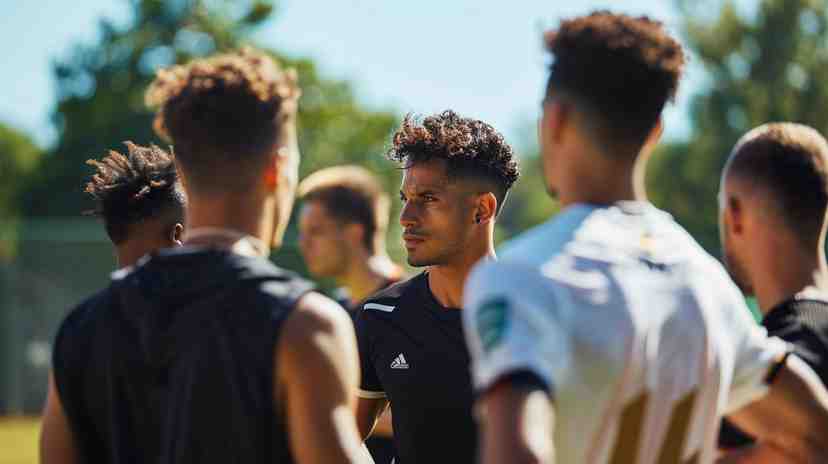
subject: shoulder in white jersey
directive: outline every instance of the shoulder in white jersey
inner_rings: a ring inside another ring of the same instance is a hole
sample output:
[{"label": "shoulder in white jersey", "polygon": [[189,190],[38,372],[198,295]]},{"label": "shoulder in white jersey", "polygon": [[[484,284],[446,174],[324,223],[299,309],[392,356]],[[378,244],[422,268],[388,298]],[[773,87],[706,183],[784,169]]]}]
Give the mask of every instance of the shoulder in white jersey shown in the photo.
[{"label": "shoulder in white jersey", "polygon": [[644,202],[624,202],[608,207],[576,205],[504,246],[499,261],[482,262],[472,271],[464,291],[464,325],[472,357],[475,388],[481,393],[512,374],[529,371],[545,383],[553,398],[556,412],[554,444],[559,463],[656,463],[711,462],[720,415],[764,394],[764,378],[770,366],[788,349],[780,340],[770,339],[751,318],[741,296],[718,261],[712,258],[667,214]]}]

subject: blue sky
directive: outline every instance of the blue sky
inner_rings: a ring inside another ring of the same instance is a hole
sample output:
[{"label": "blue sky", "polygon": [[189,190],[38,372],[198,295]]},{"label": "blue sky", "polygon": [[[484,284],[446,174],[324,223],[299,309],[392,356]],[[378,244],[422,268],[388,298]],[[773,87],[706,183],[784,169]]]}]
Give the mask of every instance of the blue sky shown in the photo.
[{"label": "blue sky", "polygon": [[[637,14],[645,13],[663,20],[676,34],[680,19],[668,0],[565,1],[515,0],[419,0],[406,2],[383,0],[282,0],[277,17],[254,34],[254,41],[296,56],[312,56],[325,76],[353,81],[360,99],[370,106],[406,112],[429,113],[448,108],[492,123],[520,147],[532,143],[534,123],[543,86],[545,57],[540,40],[540,30],[556,25],[560,18],[584,13],[600,7]],[[56,135],[49,118],[55,102],[51,60],[66,53],[71,43],[96,40],[98,18],[110,17],[120,24],[129,21],[127,0],[42,0],[38,2],[11,0],[11,10],[0,19],[0,45],[6,72],[0,74],[0,120],[30,133],[41,145],[49,145]],[[666,112],[667,137],[685,137],[690,131],[687,112],[689,97],[705,85],[704,71],[691,64],[676,104]]]}]

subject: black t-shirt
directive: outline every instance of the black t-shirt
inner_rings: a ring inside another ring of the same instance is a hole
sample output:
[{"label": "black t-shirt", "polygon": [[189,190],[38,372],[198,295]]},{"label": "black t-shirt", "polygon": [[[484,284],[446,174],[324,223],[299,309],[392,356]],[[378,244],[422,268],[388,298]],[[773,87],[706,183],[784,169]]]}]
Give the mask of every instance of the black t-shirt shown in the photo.
[{"label": "black t-shirt", "polygon": [[[828,386],[828,302],[814,299],[799,299],[793,298],[783,302],[771,309],[763,319],[762,324],[768,331],[769,335],[778,337],[794,345],[794,353],[806,362],[820,378],[824,385]],[[722,425],[719,441],[720,447],[729,448],[744,446],[753,442],[752,438],[725,420]]]},{"label": "black t-shirt", "polygon": [[[374,434],[366,440],[366,445],[371,455],[374,460],[375,464],[391,464],[394,460],[396,453],[394,446],[393,438]],[[349,313],[355,323],[365,301],[361,301],[354,303],[349,303]],[[377,292],[381,291],[389,286],[399,282],[399,279],[393,278],[388,278],[377,288]]]},{"label": "black t-shirt", "polygon": [[463,335],[460,309],[445,308],[438,303],[429,289],[427,272],[394,285],[368,299],[358,317],[357,330],[362,368],[361,396],[367,398],[386,398],[391,402],[393,413],[394,440],[397,450],[398,464],[474,463],[477,449],[477,430],[472,416],[473,394],[469,370],[470,361]]},{"label": "black t-shirt", "polygon": [[82,457],[80,462],[109,463],[157,463],[161,464],[251,462],[292,463],[282,411],[273,403],[274,348],[282,325],[300,297],[312,288],[308,283],[262,259],[251,258],[212,249],[165,250],[130,272],[118,271],[110,286],[74,309],[60,327],[55,344],[53,367],[57,388]]}]

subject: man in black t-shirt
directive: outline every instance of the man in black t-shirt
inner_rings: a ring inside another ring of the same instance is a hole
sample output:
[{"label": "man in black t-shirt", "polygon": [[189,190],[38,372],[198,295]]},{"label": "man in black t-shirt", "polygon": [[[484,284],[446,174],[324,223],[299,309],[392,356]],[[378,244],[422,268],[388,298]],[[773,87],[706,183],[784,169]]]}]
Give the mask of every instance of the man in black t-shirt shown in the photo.
[{"label": "man in black t-shirt", "polygon": [[390,402],[393,411],[393,424],[398,463],[475,463],[477,447],[476,429],[472,414],[473,393],[470,378],[469,356],[462,332],[460,309],[463,284],[469,270],[479,259],[494,256],[493,236],[495,219],[511,186],[518,177],[517,164],[510,147],[496,130],[484,122],[461,117],[450,110],[418,121],[408,115],[394,136],[388,157],[403,164],[404,176],[400,192],[403,205],[400,217],[409,265],[428,269],[409,280],[394,285],[367,299],[356,323],[363,377],[360,388],[357,415],[358,425],[363,437],[370,435],[377,418]]},{"label": "man in black t-shirt", "polygon": [[53,374],[43,418],[40,459],[45,463],[85,462],[104,463],[151,462],[161,464],[252,462],[285,463],[370,462],[359,437],[353,412],[358,380],[358,357],[352,322],[338,305],[314,291],[302,280],[266,260],[271,244],[279,247],[291,210],[297,181],[299,159],[295,123],[299,92],[295,73],[281,69],[268,55],[248,49],[219,55],[161,71],[147,93],[147,102],[158,107],[155,129],[175,143],[178,164],[188,196],[189,229],[183,248],[164,250],[130,268],[117,271],[110,286],[72,311],[58,331],[53,357]]},{"label": "man in black t-shirt", "polygon": [[[398,281],[403,272],[387,255],[385,242],[389,217],[390,201],[388,195],[374,176],[362,167],[350,165],[330,167],[314,172],[300,183],[298,193],[302,203],[299,218],[299,247],[308,270],[316,278],[331,278],[339,285],[343,295],[343,303],[355,321],[364,299]],[[376,464],[390,464],[394,457],[390,411],[380,418],[372,436],[366,443]]]},{"label": "man in black t-shirt", "polygon": [[[797,355],[810,365],[824,384],[828,386],[828,292],[824,248],[826,210],[828,201],[828,142],[815,130],[806,126],[790,123],[773,123],[761,126],[749,132],[737,144],[730,156],[722,176],[720,196],[720,225],[725,261],[733,278],[746,294],[755,296],[763,317],[762,324],[770,333],[793,344]],[[746,445],[754,440],[725,420],[720,438],[720,446],[727,449]],[[751,453],[763,452],[765,461],[785,462],[785,455],[771,454],[784,451],[771,445]]]}]

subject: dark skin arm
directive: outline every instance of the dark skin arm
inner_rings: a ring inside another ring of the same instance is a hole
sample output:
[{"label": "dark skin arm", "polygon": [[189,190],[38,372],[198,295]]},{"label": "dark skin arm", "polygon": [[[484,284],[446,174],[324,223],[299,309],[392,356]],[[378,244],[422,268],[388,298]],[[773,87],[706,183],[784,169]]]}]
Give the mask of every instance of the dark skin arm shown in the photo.
[{"label": "dark skin arm", "polygon": [[354,413],[359,371],[356,343],[352,323],[345,312],[334,302],[318,294],[310,293],[300,300],[298,307],[286,320],[276,350],[278,384],[273,400],[282,404],[286,413],[291,450],[299,464],[345,463],[368,463],[372,461],[360,438]]},{"label": "dark skin arm", "polygon": [[777,448],[773,444],[763,443],[761,444],[751,445],[735,450],[729,452],[716,460],[716,464],[783,464],[795,462],[785,451]]},{"label": "dark skin arm", "polygon": [[382,413],[377,421],[373,431],[373,435],[381,437],[386,437],[388,438],[393,437],[393,421],[391,408],[389,407]]},{"label": "dark skin arm", "polygon": [[506,380],[499,382],[480,398],[478,406],[483,411],[481,454],[479,461],[483,464],[501,464],[505,463],[524,464],[550,464],[555,462],[553,445],[551,439],[554,427],[554,406],[548,394],[543,389],[520,385],[515,385]]},{"label": "dark skin arm", "polygon": [[787,359],[771,385],[768,394],[759,400],[748,405],[728,417],[738,427],[757,438],[760,446],[756,450],[743,452],[772,454],[779,453],[786,455],[786,460],[777,460],[773,462],[828,462],[828,393],[814,372],[800,359],[791,354]]},{"label": "dark skin arm", "polygon": [[388,402],[386,398],[374,399],[359,398],[357,402],[356,416],[360,437],[364,440],[371,436],[374,431],[380,417],[386,410],[388,406]]},{"label": "dark skin arm", "polygon": [[45,464],[75,464],[79,462],[79,454],[73,438],[71,429],[52,375],[50,373],[47,399],[42,416],[40,443],[40,463]]}]

